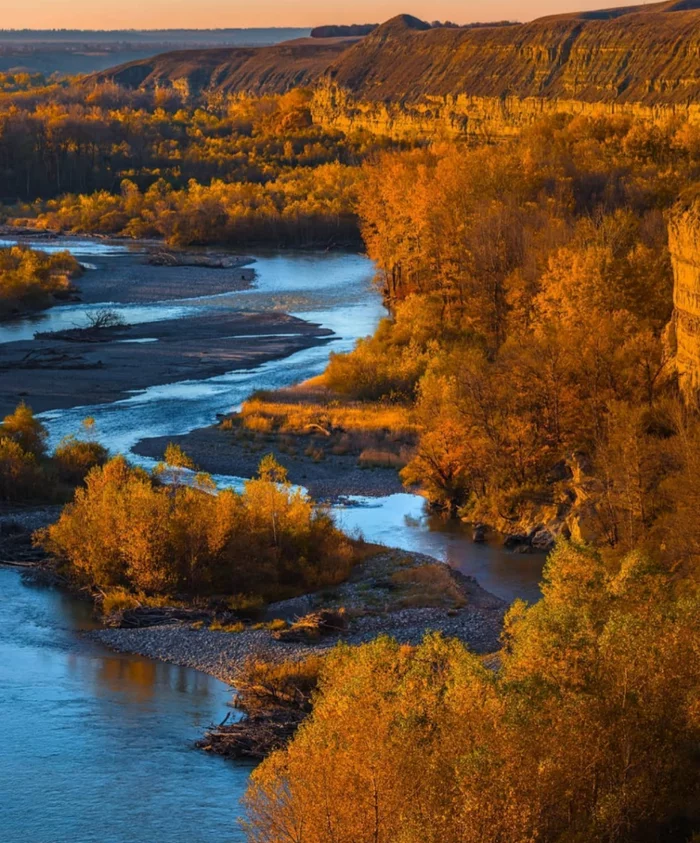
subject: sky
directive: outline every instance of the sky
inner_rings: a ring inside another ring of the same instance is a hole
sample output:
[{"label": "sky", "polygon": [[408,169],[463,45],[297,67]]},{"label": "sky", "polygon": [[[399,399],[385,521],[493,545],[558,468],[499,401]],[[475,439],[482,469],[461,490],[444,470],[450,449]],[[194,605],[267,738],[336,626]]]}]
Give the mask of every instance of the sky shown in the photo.
[{"label": "sky", "polygon": [[477,21],[514,20],[529,20],[543,15],[628,4],[621,0],[491,0],[355,0],[347,3],[334,3],[326,0],[191,0],[69,0],[1,0],[0,28],[74,29],[177,28],[219,28],[287,26],[309,27],[325,24],[380,22],[400,13],[408,13],[427,20],[452,20],[460,24]]}]

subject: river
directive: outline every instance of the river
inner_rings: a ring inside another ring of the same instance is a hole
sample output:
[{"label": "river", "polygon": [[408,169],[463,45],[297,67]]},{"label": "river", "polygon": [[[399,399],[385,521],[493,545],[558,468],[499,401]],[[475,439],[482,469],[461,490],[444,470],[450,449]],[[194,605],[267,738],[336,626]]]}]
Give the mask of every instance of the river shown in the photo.
[{"label": "river", "polygon": [[193,742],[211,722],[219,722],[226,714],[231,691],[225,684],[196,671],[146,659],[115,654],[81,636],[79,631],[91,628],[89,605],[54,589],[26,585],[16,570],[0,569],[0,839],[9,843],[159,843],[163,841],[203,843],[244,840],[236,821],[239,799],[246,785],[250,768],[193,749]]},{"label": "river", "polygon": [[[26,585],[16,571],[0,569],[0,794],[0,838],[17,843],[67,843],[163,841],[233,841],[243,839],[235,819],[250,769],[193,750],[192,742],[208,724],[224,718],[230,693],[224,684],[195,671],[108,652],[79,633],[92,625],[86,606],[57,591]],[[221,295],[116,306],[132,324],[189,315],[205,309],[280,310],[321,324],[335,332],[334,340],[258,367],[213,378],[151,387],[117,402],[43,413],[53,444],[78,429],[83,418],[93,416],[98,437],[112,450],[129,454],[140,438],[178,435],[211,424],[217,415],[237,407],[252,391],[290,385],[322,372],[330,352],[350,349],[358,338],[370,334],[385,313],[378,293],[372,285],[373,265],[363,256],[342,254],[269,254],[255,260],[256,282],[250,290]],[[476,577],[485,588],[506,598],[537,599],[542,558],[508,553],[498,546],[475,545],[466,526],[446,523],[426,512],[422,497],[405,494],[373,499],[355,499],[335,512],[342,526],[373,541],[429,553]],[[112,302],[58,306],[42,316],[0,327],[0,343],[30,338],[34,331],[69,327],[88,311]],[[125,246],[73,240],[72,249],[81,260],[105,267],[127,255]],[[236,485],[241,479],[218,476],[219,483]]]}]

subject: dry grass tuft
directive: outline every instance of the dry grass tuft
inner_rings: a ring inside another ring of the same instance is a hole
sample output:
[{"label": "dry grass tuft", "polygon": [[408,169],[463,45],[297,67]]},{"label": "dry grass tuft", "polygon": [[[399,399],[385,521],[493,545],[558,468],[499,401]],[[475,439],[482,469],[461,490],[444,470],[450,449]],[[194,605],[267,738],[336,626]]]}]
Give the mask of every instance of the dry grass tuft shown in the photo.
[{"label": "dry grass tuft", "polygon": [[453,579],[447,565],[441,564],[430,564],[394,572],[391,581],[401,588],[403,592],[397,601],[404,608],[424,607],[447,608],[460,608],[466,605],[465,596]]},{"label": "dry grass tuft", "polygon": [[358,464],[363,468],[391,468],[399,470],[405,467],[407,461],[402,456],[391,451],[368,448],[363,450],[358,459]]},{"label": "dry grass tuft", "polygon": [[274,619],[271,621],[257,623],[253,625],[252,629],[257,630],[268,630],[272,632],[286,629],[289,625],[287,621],[282,619]]},{"label": "dry grass tuft", "polygon": [[259,413],[249,413],[244,416],[244,422],[247,429],[259,433],[270,433],[275,425],[273,419],[266,415]]},{"label": "dry grass tuft", "polygon": [[237,622],[232,624],[224,624],[215,619],[209,626],[209,631],[220,631],[230,633],[238,633],[243,632],[246,628],[245,624],[241,622]]},{"label": "dry grass tuft", "polygon": [[311,697],[317,686],[320,673],[324,660],[322,656],[311,656],[303,660],[297,661],[271,662],[253,658],[248,659],[236,678],[236,687],[247,712],[274,707],[291,707],[309,710],[311,705]]},{"label": "dry grass tuft", "polygon": [[[257,397],[248,400],[243,406],[240,414],[244,427],[251,430],[268,432],[273,429],[284,433],[329,435],[333,430],[352,431],[390,431],[407,435],[416,433],[416,426],[410,422],[407,408],[399,405],[335,402],[317,404],[300,402],[292,403],[276,400],[267,400]],[[268,428],[262,420],[269,422]]]},{"label": "dry grass tuft", "polygon": [[171,606],[177,603],[165,595],[159,596],[146,595],[141,592],[132,592],[122,587],[115,587],[104,592],[101,605],[103,614],[107,616],[137,608]]}]

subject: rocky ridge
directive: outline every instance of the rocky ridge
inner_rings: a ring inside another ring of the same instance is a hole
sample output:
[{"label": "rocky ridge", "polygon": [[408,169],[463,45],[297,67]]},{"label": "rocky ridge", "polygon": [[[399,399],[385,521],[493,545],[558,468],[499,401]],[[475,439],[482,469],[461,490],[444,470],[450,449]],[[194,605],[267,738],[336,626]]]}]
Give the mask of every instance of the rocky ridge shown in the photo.
[{"label": "rocky ridge", "polygon": [[552,16],[525,24],[451,28],[431,26],[406,14],[395,17],[360,39],[315,38],[257,49],[179,51],[124,65],[89,78],[88,84],[108,81],[130,88],[173,87],[189,98],[205,92],[230,93],[283,93],[299,85],[315,89],[311,112],[316,123],[347,130],[362,129],[394,136],[439,134],[487,139],[513,135],[542,116],[561,112],[586,114],[624,112],[657,121],[679,114],[700,123],[700,0],[677,0],[645,6]]},{"label": "rocky ridge", "polygon": [[322,78],[314,100],[313,114],[315,121],[347,130],[361,128],[395,136],[432,133],[489,138],[513,135],[542,116],[562,112],[571,113],[628,112],[649,119],[660,119],[678,113],[700,121],[700,4],[697,0],[681,3],[670,3],[608,12],[608,17],[575,14],[544,18],[525,25],[471,29],[425,29],[408,16],[398,16],[340,55]]},{"label": "rocky ridge", "polygon": [[297,87],[307,87],[316,83],[333,60],[353,43],[353,39],[301,39],[297,41],[261,48],[226,48],[178,51],[159,55],[149,59],[130,62],[86,78],[86,85],[113,83],[128,89],[173,88],[186,98],[197,96],[203,92],[220,93],[280,94]]}]

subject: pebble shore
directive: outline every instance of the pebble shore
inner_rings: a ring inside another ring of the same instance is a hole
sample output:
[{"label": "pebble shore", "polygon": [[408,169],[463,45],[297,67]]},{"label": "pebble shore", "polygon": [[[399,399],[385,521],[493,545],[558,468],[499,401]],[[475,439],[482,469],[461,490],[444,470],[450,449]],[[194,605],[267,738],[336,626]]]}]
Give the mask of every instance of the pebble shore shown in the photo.
[{"label": "pebble shore", "polygon": [[[365,644],[381,635],[387,635],[404,644],[417,645],[430,630],[461,640],[479,655],[498,650],[505,603],[482,589],[473,580],[455,575],[463,586],[468,604],[459,608],[410,607],[360,612],[360,600],[367,600],[369,594],[386,594],[382,589],[383,577],[400,558],[402,565],[442,564],[427,556],[387,551],[368,561],[352,579],[339,587],[335,603],[354,609],[347,632],[341,636],[325,637],[314,643],[296,643],[277,641],[267,629],[249,629],[239,632],[224,632],[194,627],[186,622],[145,628],[103,629],[89,633],[92,638],[117,651],[133,653],[199,670],[234,685],[237,672],[249,657],[271,660],[297,660],[330,648],[341,640],[351,645]],[[328,603],[318,595],[311,594],[269,606],[268,617],[299,617]]]},{"label": "pebble shore", "polygon": [[238,670],[250,656],[273,660],[291,660],[303,658],[328,644],[311,646],[299,644],[287,644],[275,641],[267,630],[248,630],[238,633],[232,633],[193,628],[189,625],[174,624],[140,629],[103,629],[90,632],[87,636],[119,652],[131,653],[195,669],[233,685]]}]

